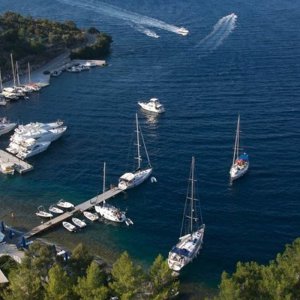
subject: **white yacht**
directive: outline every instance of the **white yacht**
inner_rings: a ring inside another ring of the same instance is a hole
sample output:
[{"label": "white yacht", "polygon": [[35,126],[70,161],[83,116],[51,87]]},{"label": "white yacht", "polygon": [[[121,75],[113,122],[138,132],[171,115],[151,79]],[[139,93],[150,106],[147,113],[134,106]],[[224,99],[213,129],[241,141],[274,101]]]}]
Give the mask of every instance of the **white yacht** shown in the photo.
[{"label": "white yacht", "polygon": [[4,117],[5,118],[0,118],[0,135],[1,135],[5,134],[9,132],[15,128],[17,124],[12,122],[10,122]]},{"label": "white yacht", "polygon": [[10,142],[9,146],[5,149],[9,152],[13,154],[16,154],[21,151],[24,151],[29,147],[33,146],[36,142],[36,140],[32,138],[27,139],[21,140],[19,141],[21,142]]},{"label": "white yacht", "polygon": [[38,211],[36,213],[37,216],[45,218],[52,218],[53,216],[53,214],[46,211],[43,206],[39,206],[38,209]]},{"label": "white yacht", "polygon": [[80,228],[83,228],[87,226],[87,224],[83,221],[77,218],[73,217],[72,220],[73,223]]},{"label": "white yacht", "polygon": [[56,205],[63,208],[67,209],[74,208],[74,205],[71,203],[66,201],[65,202],[62,198]]},{"label": "white yacht", "polygon": [[29,123],[25,125],[20,125],[15,129],[15,133],[20,134],[20,135],[29,131],[31,131],[37,129],[43,129],[47,130],[57,128],[63,125],[63,121],[59,120],[57,120],[57,121],[49,123],[33,122]]},{"label": "white yacht", "polygon": [[230,171],[230,176],[231,182],[239,178],[245,174],[248,171],[249,167],[249,157],[247,153],[239,154],[240,146],[239,147],[240,141],[240,114],[238,118],[235,141],[233,158],[232,165]]},{"label": "white yacht", "polygon": [[68,222],[64,221],[65,222],[62,222],[63,227],[66,229],[71,232],[75,232],[76,230],[76,226],[75,226],[72,224]]},{"label": "white yacht", "polygon": [[203,242],[205,228],[205,224],[203,224],[201,211],[200,207],[200,203],[195,194],[196,191],[195,186],[196,180],[194,179],[195,161],[194,157],[192,157],[192,161],[189,181],[189,185],[186,200],[182,224],[181,232],[178,243],[173,247],[169,253],[168,258],[168,262],[169,268],[174,271],[178,272],[185,266],[193,260],[198,254],[202,246]]},{"label": "white yacht", "polygon": [[189,30],[185,29],[187,28],[181,27],[177,30],[177,33],[182,35],[185,36],[189,34]]},{"label": "white yacht", "polygon": [[[137,149],[137,156],[136,158],[138,163],[137,168],[136,170],[132,172],[128,172],[122,175],[119,179],[119,181],[118,188],[124,190],[135,187],[145,181],[151,174],[153,169],[152,168],[147,150],[145,145],[143,136],[138,122],[138,117],[136,113],[136,127]],[[148,163],[146,167],[142,168],[141,165],[142,159],[140,149],[141,145],[140,144],[140,137],[141,135],[142,144],[143,144]]]},{"label": "white yacht", "polygon": [[95,211],[102,217],[107,220],[120,223],[125,222],[127,226],[134,223],[128,218],[126,216],[125,212],[124,212],[112,205],[110,205],[104,202],[102,205],[96,205],[95,207]]},{"label": "white yacht", "polygon": [[156,113],[160,114],[165,112],[164,106],[160,103],[158,98],[152,98],[148,101],[150,102],[138,102],[138,105],[144,110],[148,112]]},{"label": "white yacht", "polygon": [[84,211],[83,214],[86,218],[93,222],[99,219],[98,215],[87,211]]},{"label": "white yacht", "polygon": [[51,143],[52,142],[46,141],[42,142],[37,142],[33,145],[23,150],[20,150],[16,155],[17,157],[21,159],[25,159],[31,157],[47,150],[47,149]]}]

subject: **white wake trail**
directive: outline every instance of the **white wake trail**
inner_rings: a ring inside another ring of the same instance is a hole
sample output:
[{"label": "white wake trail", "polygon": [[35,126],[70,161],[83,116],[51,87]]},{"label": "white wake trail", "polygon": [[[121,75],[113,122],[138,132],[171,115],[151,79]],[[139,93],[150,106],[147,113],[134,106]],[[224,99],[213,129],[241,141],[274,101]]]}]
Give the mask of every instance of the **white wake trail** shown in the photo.
[{"label": "white wake trail", "polygon": [[108,4],[103,2],[99,2],[95,3],[91,1],[83,0],[85,1],[75,0],[58,0],[59,2],[70,5],[93,11],[99,13],[112,17],[131,22],[135,24],[150,27],[156,28],[182,35],[186,35],[190,32],[188,30],[182,27],[178,27],[174,25],[169,24],[157,19],[131,12],[113,5]]},{"label": "white wake trail", "polygon": [[136,25],[132,27],[137,30],[137,31],[142,33],[150,37],[155,38],[159,38],[160,36],[155,32],[154,31],[147,28],[141,25]]},{"label": "white wake trail", "polygon": [[210,33],[195,46],[197,47],[201,47],[204,51],[209,52],[213,51],[219,47],[223,42],[232,32],[235,29],[236,25],[237,17],[238,16],[233,13],[231,14],[221,18],[214,26],[212,32]]}]

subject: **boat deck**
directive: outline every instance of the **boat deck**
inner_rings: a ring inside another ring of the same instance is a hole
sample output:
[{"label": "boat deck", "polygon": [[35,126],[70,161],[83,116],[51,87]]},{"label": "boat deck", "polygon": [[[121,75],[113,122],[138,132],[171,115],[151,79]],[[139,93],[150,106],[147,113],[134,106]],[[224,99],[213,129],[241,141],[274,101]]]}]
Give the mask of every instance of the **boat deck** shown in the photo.
[{"label": "boat deck", "polygon": [[27,172],[33,169],[33,166],[26,162],[18,158],[7,152],[3,150],[0,150],[0,163],[5,163],[10,162],[15,164],[15,169],[18,173],[22,174]]},{"label": "boat deck", "polygon": [[117,195],[123,191],[116,187],[114,187],[109,190],[90,199],[78,205],[71,211],[66,212],[40,225],[36,227],[35,227],[24,235],[25,238],[28,239],[55,226],[70,218],[74,215],[79,212],[82,212],[90,209],[96,205],[113,197]]}]

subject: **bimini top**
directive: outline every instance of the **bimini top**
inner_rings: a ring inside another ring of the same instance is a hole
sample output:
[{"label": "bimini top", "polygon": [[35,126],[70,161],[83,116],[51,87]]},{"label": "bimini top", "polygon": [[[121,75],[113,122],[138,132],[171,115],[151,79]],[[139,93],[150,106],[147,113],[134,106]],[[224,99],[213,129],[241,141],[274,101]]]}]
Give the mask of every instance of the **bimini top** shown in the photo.
[{"label": "bimini top", "polygon": [[181,256],[186,256],[186,257],[190,256],[190,252],[186,249],[182,248],[184,249],[179,248],[175,246],[175,247],[172,248],[171,252],[175,253]]},{"label": "bimini top", "polygon": [[152,98],[151,97],[150,102],[157,102],[158,100],[158,98]]},{"label": "bimini top", "polygon": [[133,180],[135,176],[134,175],[133,173],[127,173],[123,174],[120,178],[120,180],[124,180],[129,181]]}]

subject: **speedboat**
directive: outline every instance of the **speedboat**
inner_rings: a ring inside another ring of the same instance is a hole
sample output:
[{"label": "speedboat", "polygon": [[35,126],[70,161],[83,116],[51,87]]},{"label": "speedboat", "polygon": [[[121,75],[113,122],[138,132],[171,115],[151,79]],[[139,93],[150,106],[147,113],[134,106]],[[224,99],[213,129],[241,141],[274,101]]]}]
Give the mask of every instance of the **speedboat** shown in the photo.
[{"label": "speedboat", "polygon": [[52,205],[49,207],[49,211],[52,213],[59,214],[61,214],[65,212],[63,210]]},{"label": "speedboat", "polygon": [[96,205],[95,207],[95,211],[100,214],[100,216],[110,221],[117,222],[121,223],[124,222],[128,225],[133,224],[133,222],[129,219],[126,216],[125,212],[122,211],[114,206],[108,204],[104,202],[103,205]]},{"label": "speedboat", "polygon": [[53,214],[46,211],[43,206],[39,206],[38,209],[38,211],[36,213],[37,216],[45,218],[52,218],[53,216]]},{"label": "speedboat", "polygon": [[73,217],[72,220],[73,223],[80,228],[83,228],[87,226],[87,224],[83,221],[77,218]]},{"label": "speedboat", "polygon": [[189,30],[185,29],[187,28],[181,27],[176,31],[179,35],[180,34],[184,36],[188,35],[189,34]]},{"label": "speedboat", "polygon": [[83,214],[86,218],[93,222],[99,219],[98,215],[96,214],[90,213],[92,212],[84,211]]},{"label": "speedboat", "polygon": [[20,150],[16,155],[17,157],[21,159],[25,159],[33,156],[45,151],[49,146],[52,143],[48,141],[44,141],[46,142],[37,142],[33,145],[23,150]]},{"label": "speedboat", "polygon": [[68,231],[72,232],[76,231],[76,226],[75,226],[72,224],[68,222],[64,221],[65,222],[62,222],[63,227],[67,229]]},{"label": "speedboat", "polygon": [[63,208],[67,209],[74,208],[74,205],[71,203],[66,201],[65,202],[62,198],[56,205]]},{"label": "speedboat", "polygon": [[0,118],[0,135],[1,135],[5,134],[9,132],[15,128],[17,124],[12,122],[10,122],[4,117],[5,118]]},{"label": "speedboat", "polygon": [[138,102],[138,105],[143,109],[146,111],[156,113],[161,113],[165,112],[164,106],[160,103],[158,98],[152,98],[148,101],[150,102]]}]

